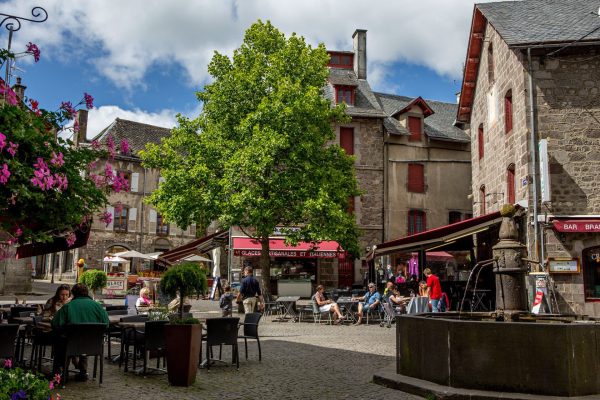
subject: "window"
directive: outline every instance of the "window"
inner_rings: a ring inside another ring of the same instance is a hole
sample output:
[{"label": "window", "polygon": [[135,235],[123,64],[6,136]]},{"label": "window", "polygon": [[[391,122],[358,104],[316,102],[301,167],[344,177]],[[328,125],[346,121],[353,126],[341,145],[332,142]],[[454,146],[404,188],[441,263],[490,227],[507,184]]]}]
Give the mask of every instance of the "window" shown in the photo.
[{"label": "window", "polygon": [[481,160],[484,156],[484,135],[483,124],[480,124],[479,128],[478,129],[478,138],[477,140],[478,144],[479,160]]},{"label": "window", "polygon": [[421,164],[413,164],[409,163],[408,166],[407,189],[410,192],[414,192],[421,193],[425,192],[424,177],[424,166]]},{"label": "window", "polygon": [[354,155],[354,128],[348,127],[340,127],[340,146],[344,149],[346,154],[350,155]]},{"label": "window", "polygon": [[160,214],[157,214],[156,233],[156,234],[161,236],[165,236],[169,234],[169,223],[165,222],[163,218]]},{"label": "window", "polygon": [[329,52],[330,58],[328,65],[330,67],[340,68],[344,68],[348,69],[353,68],[353,54],[343,53],[339,53]]},{"label": "window", "polygon": [[600,247],[596,247],[592,248],[588,248],[582,252],[584,287],[584,291],[586,300],[600,300]]},{"label": "window", "polygon": [[451,224],[461,221],[462,213],[459,211],[450,211],[448,217],[448,223]]},{"label": "window", "polygon": [[515,202],[515,166],[514,164],[510,164],[507,169],[507,199],[509,204],[514,204]]},{"label": "window", "polygon": [[506,95],[505,98],[505,133],[507,134],[511,132],[513,127],[513,119],[512,96],[512,92],[513,91],[509,90]]},{"label": "window", "polygon": [[336,96],[336,103],[340,103],[344,102],[348,105],[354,105],[354,88],[350,86],[335,86]]},{"label": "window", "polygon": [[426,215],[424,211],[420,210],[409,210],[408,217],[408,228],[407,232],[409,236],[426,230]]},{"label": "window", "polygon": [[494,60],[493,47],[491,41],[488,46],[487,60],[488,62],[488,79],[490,83],[494,83]]},{"label": "window", "polygon": [[408,119],[408,129],[410,133],[410,137],[409,140],[412,141],[421,141],[422,129],[421,117],[415,117],[409,116]]},{"label": "window", "polygon": [[486,190],[485,185],[482,185],[479,190],[480,192],[480,202],[479,200],[480,205],[481,215],[484,215],[486,212]]},{"label": "window", "polygon": [[113,227],[114,231],[126,233],[128,230],[128,208],[121,205],[117,205],[114,209]]}]

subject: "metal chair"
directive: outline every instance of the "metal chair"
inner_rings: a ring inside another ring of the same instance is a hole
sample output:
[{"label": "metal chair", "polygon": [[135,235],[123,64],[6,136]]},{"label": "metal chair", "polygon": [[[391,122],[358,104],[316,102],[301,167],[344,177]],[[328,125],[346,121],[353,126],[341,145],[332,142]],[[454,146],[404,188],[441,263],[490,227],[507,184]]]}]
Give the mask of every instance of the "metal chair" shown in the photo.
[{"label": "metal chair", "polygon": [[212,356],[212,347],[217,345],[220,346],[220,360],[221,358],[221,350],[223,345],[228,345],[232,346],[232,363],[236,362],[236,366],[239,371],[238,333],[239,318],[235,317],[224,317],[220,318],[207,318],[206,323],[207,328],[206,337],[207,350],[206,353],[206,367],[208,372],[210,369],[210,356]]},{"label": "metal chair", "polygon": [[[124,371],[127,372],[128,371],[129,351],[129,346],[134,343],[134,329],[130,328],[126,329],[119,327],[121,334],[121,344],[119,360],[119,369],[124,361],[125,363]],[[148,321],[148,315],[133,315],[131,316],[125,316],[120,318],[120,322],[144,322]]]},{"label": "metal chair", "polygon": [[31,333],[31,344],[32,346],[30,358],[30,369],[37,363],[37,370],[41,372],[41,364],[43,359],[52,360],[52,358],[45,358],[46,347],[50,347],[54,344],[55,334],[51,332],[45,331],[37,325],[43,320],[43,316],[37,316],[33,318],[33,325]]},{"label": "metal chair", "polygon": [[260,341],[258,333],[258,325],[262,315],[259,313],[250,313],[245,315],[244,323],[242,324],[243,328],[243,335],[237,338],[244,339],[245,347],[245,356],[248,360],[248,349],[247,340],[249,339],[258,341],[257,342],[259,354],[259,363],[262,359],[261,352],[261,348]]},{"label": "metal chair", "polygon": [[14,360],[15,356],[16,346],[16,341],[19,329],[19,324],[2,324],[0,327],[0,358],[9,359]]},{"label": "metal chair", "polygon": [[136,353],[141,352],[143,356],[143,374],[146,374],[147,370],[147,363],[150,351],[156,351],[157,361],[156,371],[167,372],[164,370],[160,370],[160,358],[163,357],[163,368],[165,364],[164,358],[166,347],[164,327],[169,321],[145,321],[144,331],[136,330],[134,332],[135,350],[134,348],[133,367],[135,371],[136,365]]},{"label": "metal chair", "polygon": [[64,337],[64,354],[55,350],[55,357],[64,356],[62,360],[63,371],[62,382],[64,386],[68,380],[69,371],[68,368],[70,357],[77,356],[94,356],[94,360],[93,379],[97,374],[97,369],[98,357],[100,360],[99,384],[102,384],[103,372],[104,336],[106,328],[105,324],[91,323],[73,324],[65,326]]},{"label": "metal chair", "polygon": [[266,293],[265,292],[263,296],[264,300],[264,311],[263,311],[265,316],[272,315],[274,311],[277,314],[278,316],[281,310],[281,305],[276,302],[271,296],[270,294]]}]

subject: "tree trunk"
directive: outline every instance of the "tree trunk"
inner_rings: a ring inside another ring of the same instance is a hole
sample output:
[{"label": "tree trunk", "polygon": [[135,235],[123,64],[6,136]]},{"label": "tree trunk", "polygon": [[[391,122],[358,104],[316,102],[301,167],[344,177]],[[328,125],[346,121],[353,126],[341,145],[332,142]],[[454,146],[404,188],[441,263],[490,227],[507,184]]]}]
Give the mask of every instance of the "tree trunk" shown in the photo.
[{"label": "tree trunk", "polygon": [[262,238],[260,239],[261,245],[261,255],[260,259],[261,273],[261,289],[263,294],[270,294],[270,267],[269,244],[269,235],[262,235]]}]

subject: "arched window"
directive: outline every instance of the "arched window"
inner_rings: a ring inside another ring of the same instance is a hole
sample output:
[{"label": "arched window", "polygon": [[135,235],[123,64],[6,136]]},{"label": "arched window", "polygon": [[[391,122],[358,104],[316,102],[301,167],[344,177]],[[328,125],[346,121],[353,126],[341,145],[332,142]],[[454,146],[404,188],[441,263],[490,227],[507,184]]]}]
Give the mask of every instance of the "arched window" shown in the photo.
[{"label": "arched window", "polygon": [[493,46],[491,42],[490,42],[488,46],[487,58],[488,64],[488,79],[490,83],[494,83],[494,61]]},{"label": "arched window", "polygon": [[514,164],[510,164],[507,169],[507,200],[509,204],[514,204],[515,202],[515,166]]},{"label": "arched window", "polygon": [[480,214],[483,215],[486,213],[486,190],[485,185],[482,185],[479,190],[480,194],[479,198],[480,208]]},{"label": "arched window", "polygon": [[481,160],[484,156],[484,131],[483,124],[480,124],[478,130],[478,136],[477,143],[478,141],[479,160]]},{"label": "arched window", "polygon": [[513,115],[512,96],[512,92],[510,89],[505,96],[505,110],[504,108],[505,116],[505,133],[507,134],[511,132],[513,127]]}]

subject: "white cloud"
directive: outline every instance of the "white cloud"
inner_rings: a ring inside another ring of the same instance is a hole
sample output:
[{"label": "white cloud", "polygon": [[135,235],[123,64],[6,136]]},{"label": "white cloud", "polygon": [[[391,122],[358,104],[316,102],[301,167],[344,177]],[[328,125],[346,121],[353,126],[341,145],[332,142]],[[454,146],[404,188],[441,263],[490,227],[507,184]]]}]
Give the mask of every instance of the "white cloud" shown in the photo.
[{"label": "white cloud", "polygon": [[112,123],[117,118],[154,125],[167,128],[173,128],[176,124],[175,111],[171,110],[163,110],[157,113],[150,113],[140,110],[125,110],[115,106],[101,106],[101,107],[90,110],[88,117],[88,123],[87,138],[90,139],[95,136]]},{"label": "white cloud", "polygon": [[[315,0],[293,1],[271,0],[170,0],[70,0],[67,7],[61,0],[40,0],[36,2],[47,9],[50,18],[43,24],[27,24],[28,34],[16,36],[39,43],[44,50],[44,56],[67,59],[84,56],[99,73],[121,87],[131,89],[144,86],[144,75],[152,65],[167,65],[173,63],[183,66],[190,84],[198,85],[208,79],[206,66],[214,50],[229,53],[241,43],[245,29],[258,18],[271,20],[274,25],[286,33],[296,32],[312,43],[323,42],[331,49],[351,49],[351,36],[356,28],[368,29],[368,58],[371,70],[377,72],[379,79],[387,73],[379,70],[397,61],[407,62],[427,66],[441,75],[459,78],[464,60],[474,0],[432,0],[410,1],[372,0],[366,3],[358,0]],[[4,12],[13,12],[25,16],[29,14],[31,6],[20,0],[12,0],[3,4]]]}]

